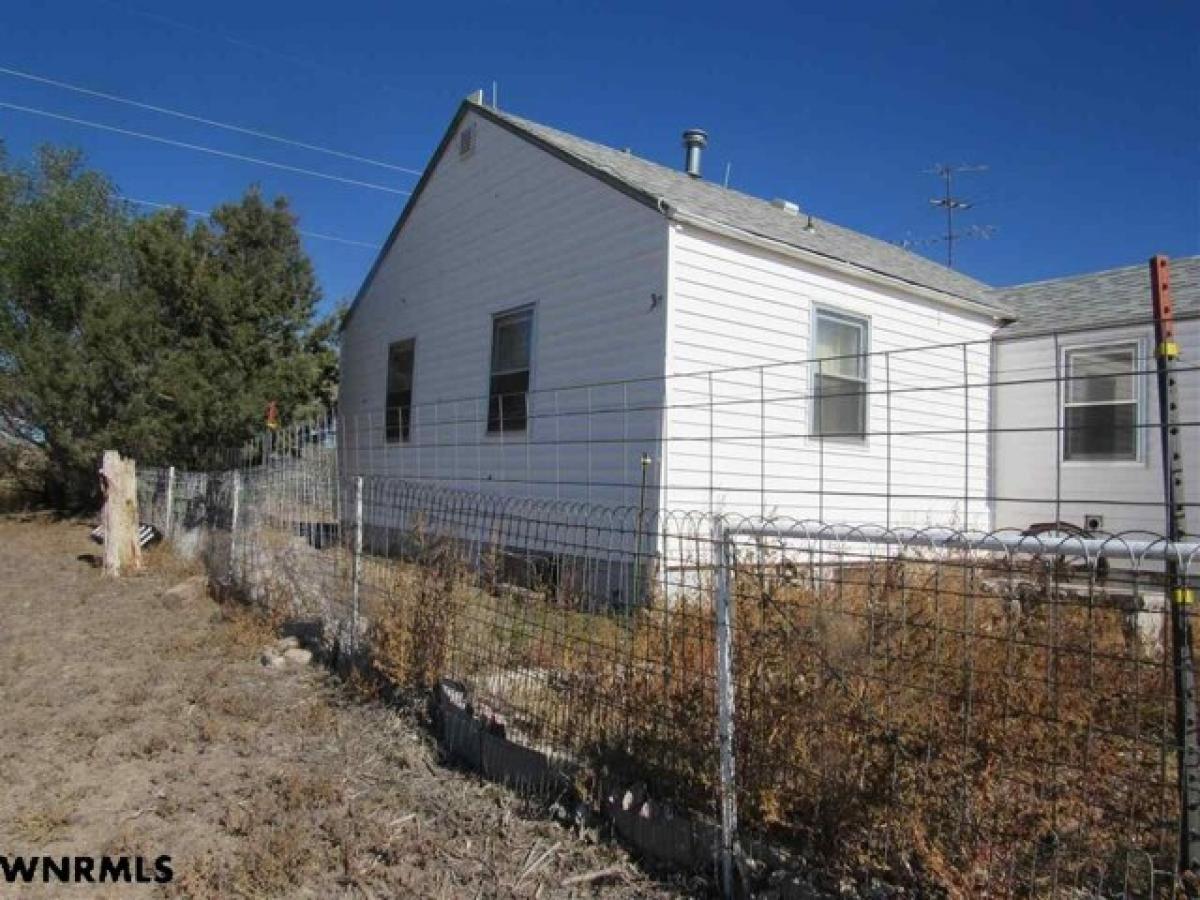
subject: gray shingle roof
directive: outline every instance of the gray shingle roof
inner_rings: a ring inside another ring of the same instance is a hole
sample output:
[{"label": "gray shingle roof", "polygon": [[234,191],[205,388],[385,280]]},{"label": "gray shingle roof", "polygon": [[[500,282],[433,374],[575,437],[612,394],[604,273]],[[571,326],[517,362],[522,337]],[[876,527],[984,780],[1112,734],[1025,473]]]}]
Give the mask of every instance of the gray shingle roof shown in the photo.
[{"label": "gray shingle roof", "polygon": [[[433,157],[436,162],[450,142],[463,116],[472,110],[633,197],[660,209],[663,203],[684,213],[718,224],[976,304],[1003,319],[1017,319],[997,332],[997,339],[1015,338],[1056,331],[1082,330],[1149,320],[1148,267],[1144,264],[1101,272],[996,289],[899,247],[813,216],[810,230],[806,211],[798,216],[778,208],[766,201],[692,177],[685,173],[468,100],[461,105]],[[1175,259],[1171,264],[1173,295],[1178,317],[1200,316],[1200,260],[1200,256]],[[430,176],[432,165],[426,170],[363,283],[343,324],[343,329],[362,298]]]},{"label": "gray shingle roof", "polygon": [[[1151,321],[1149,265],[1144,263],[1105,271],[996,289],[998,299],[1014,311],[1017,321],[1004,327],[997,335],[997,339],[1018,338],[1057,331],[1088,330],[1107,326]],[[1170,259],[1170,283],[1176,317],[1200,317],[1200,256]]]},{"label": "gray shingle roof", "polygon": [[685,173],[537,123],[482,106],[473,106],[476,111],[534,139],[587,170],[626,187],[650,202],[661,200],[680,211],[730,227],[977,304],[1004,317],[1008,311],[987,285],[908,251],[900,247],[814,217],[812,230],[807,228],[808,216],[803,211],[800,216],[783,211],[767,201],[690,176]]}]

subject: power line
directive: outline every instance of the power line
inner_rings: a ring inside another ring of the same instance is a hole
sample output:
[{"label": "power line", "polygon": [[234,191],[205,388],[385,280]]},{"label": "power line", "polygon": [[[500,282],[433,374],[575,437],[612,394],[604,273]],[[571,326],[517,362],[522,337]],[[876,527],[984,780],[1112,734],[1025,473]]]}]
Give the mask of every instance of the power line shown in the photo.
[{"label": "power line", "polygon": [[208,147],[114,126],[90,121],[31,107],[0,101],[0,107],[124,135],[180,148],[192,150],[239,161],[252,163],[276,169],[399,195],[409,195],[411,192],[369,182],[344,177]]},{"label": "power line", "polygon": [[[139,205],[161,209],[182,209],[187,215],[212,220],[211,214],[181,206],[177,204],[170,204],[136,198],[125,195],[118,195],[120,200]],[[299,234],[309,237],[349,245],[379,250],[381,245],[372,243],[343,238],[332,235],[300,229],[297,230]]]},{"label": "power line", "polygon": [[208,118],[57,80],[16,69],[0,66],[0,73],[78,93],[198,123],[279,143],[413,175],[421,175],[421,171],[354,154]]}]

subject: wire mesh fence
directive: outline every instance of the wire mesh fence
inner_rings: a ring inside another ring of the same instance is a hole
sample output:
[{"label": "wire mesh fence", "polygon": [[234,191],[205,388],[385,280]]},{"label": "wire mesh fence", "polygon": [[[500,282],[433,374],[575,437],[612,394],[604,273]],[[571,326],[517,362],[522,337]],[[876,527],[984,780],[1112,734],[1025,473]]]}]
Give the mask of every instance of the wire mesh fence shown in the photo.
[{"label": "wire mesh fence", "polygon": [[[912,527],[939,525],[981,529],[1064,522],[1077,529],[1110,533],[1164,531],[1163,470],[1157,443],[1163,424],[1156,398],[1152,328],[1147,323],[1083,334],[1052,334],[936,345],[913,343],[841,357],[770,362],[616,381],[537,387],[517,395],[424,396],[453,390],[453,385],[433,385],[422,393],[419,368],[411,376],[419,389],[385,402],[386,373],[381,369],[370,383],[351,377],[339,440],[348,471],[454,486],[486,493],[633,507],[645,488],[652,507]],[[1175,360],[1172,373],[1180,388],[1173,424],[1189,449],[1200,444],[1200,367]],[[511,423],[490,414],[491,408],[519,410]],[[1195,319],[1180,326],[1199,340]],[[1193,513],[1198,501],[1184,498]]]},{"label": "wire mesh fence", "polygon": [[1180,798],[1167,560],[1190,578],[1200,566],[1200,546],[1157,538],[834,526],[812,521],[503,495],[392,475],[357,475],[341,461],[333,422],[247,449],[240,468],[210,473],[141,470],[142,515],[206,563],[216,582],[308,628],[328,653],[356,661],[399,687],[450,692],[485,733],[534,754],[539,763],[508,775],[520,788],[568,790],[588,809],[608,812],[624,838],[679,865],[710,867],[718,884],[789,866],[834,880],[901,886],[925,896],[1168,897],[1178,888]]},{"label": "wire mesh fence", "polygon": [[[784,871],[862,896],[1039,897],[1169,897],[1198,890],[1200,774],[1190,636],[1200,545],[1185,530],[1184,463],[1200,432],[1196,367],[1152,362],[1144,334],[1124,331],[1094,341],[1050,334],[1013,342],[969,342],[416,404],[408,384],[388,407],[262,434],[206,472],[142,469],[141,509],[181,550],[199,556],[222,587],[299,625],[331,656],[361,666],[394,687],[431,693],[448,747],[468,762],[519,787],[571,798],[580,821],[599,814],[647,856],[710,872],[726,894]],[[1153,405],[1152,374],[1173,393]],[[1152,444],[1164,435],[1165,467]]]}]

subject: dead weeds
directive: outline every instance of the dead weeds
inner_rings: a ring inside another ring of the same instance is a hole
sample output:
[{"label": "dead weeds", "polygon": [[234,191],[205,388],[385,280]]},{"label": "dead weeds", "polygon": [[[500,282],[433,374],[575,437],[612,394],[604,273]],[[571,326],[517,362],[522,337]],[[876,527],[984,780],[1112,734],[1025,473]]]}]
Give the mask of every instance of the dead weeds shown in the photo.
[{"label": "dead weeds", "polygon": [[63,801],[51,801],[43,805],[21,811],[11,821],[11,831],[18,841],[29,847],[38,847],[57,840],[64,836],[70,828],[74,811],[74,806]]}]

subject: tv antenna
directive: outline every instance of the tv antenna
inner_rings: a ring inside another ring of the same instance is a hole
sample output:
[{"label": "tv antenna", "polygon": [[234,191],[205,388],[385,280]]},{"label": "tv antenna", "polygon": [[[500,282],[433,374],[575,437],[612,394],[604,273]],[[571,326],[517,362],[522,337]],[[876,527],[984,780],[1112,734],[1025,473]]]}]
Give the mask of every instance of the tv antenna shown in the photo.
[{"label": "tv antenna", "polygon": [[[987,165],[947,164],[937,164],[926,172],[942,179],[944,187],[942,196],[930,199],[930,204],[945,210],[946,220],[946,231],[942,237],[921,241],[911,242],[914,245],[944,241],[946,246],[946,266],[952,268],[954,245],[957,240],[975,238],[990,238],[994,230],[993,226],[987,225],[971,227],[963,231],[955,231],[954,221],[956,213],[973,209],[974,203],[964,198],[955,196],[953,188],[955,176],[963,174],[983,172],[989,170]],[[909,246],[910,242],[905,241],[903,246]]]}]

